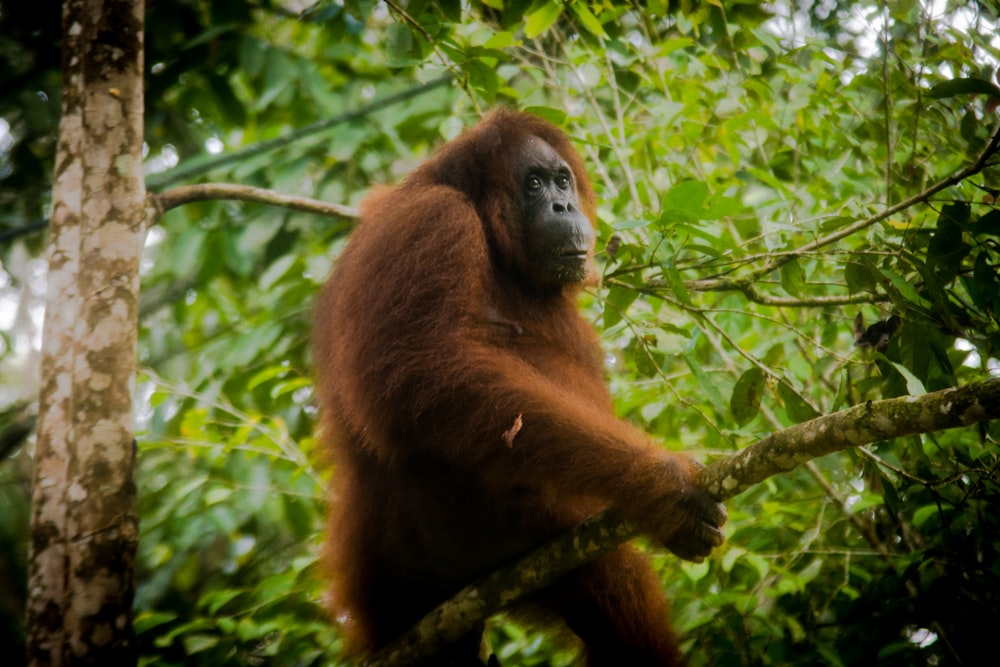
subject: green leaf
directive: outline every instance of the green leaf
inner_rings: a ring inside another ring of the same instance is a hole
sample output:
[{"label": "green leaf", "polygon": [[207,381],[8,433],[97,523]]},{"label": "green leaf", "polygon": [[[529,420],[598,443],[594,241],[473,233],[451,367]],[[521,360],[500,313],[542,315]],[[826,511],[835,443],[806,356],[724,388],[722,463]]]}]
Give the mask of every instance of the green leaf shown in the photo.
[{"label": "green leaf", "polygon": [[820,225],[820,230],[828,233],[852,223],[855,219],[848,216],[836,216],[826,220]]},{"label": "green leaf", "polygon": [[262,71],[267,59],[263,43],[258,39],[254,37],[244,35],[240,41],[240,61],[246,74],[251,77],[255,77]]},{"label": "green leaf", "polygon": [[973,234],[978,235],[988,235],[1000,237],[1000,209],[993,209],[977,220],[973,227]]},{"label": "green leaf", "polygon": [[735,564],[746,554],[746,550],[731,544],[725,551],[720,562],[720,565],[725,572],[731,572]]},{"label": "green leaf", "polygon": [[879,470],[879,479],[881,483],[883,496],[886,505],[893,514],[898,514],[902,501],[892,479]]},{"label": "green leaf", "polygon": [[597,37],[606,38],[607,35],[601,23],[581,0],[576,0],[571,3],[570,8],[581,24],[588,32]]},{"label": "green leaf", "polygon": [[789,615],[785,615],[782,620],[786,627],[789,635],[793,642],[796,643],[804,641],[808,636],[802,624],[795,618]]},{"label": "green leaf", "polygon": [[485,42],[484,47],[491,49],[503,49],[515,45],[515,35],[511,32],[503,31],[495,34]]},{"label": "green leaf", "polygon": [[269,322],[255,327],[245,333],[238,336],[225,352],[221,360],[221,364],[230,366],[234,368],[238,368],[250,365],[255,360],[264,355],[281,335],[283,330],[280,324],[275,322]]},{"label": "green leaf", "polygon": [[715,195],[700,213],[703,220],[717,220],[735,215],[742,211],[744,206],[741,200],[737,197],[723,196]]},{"label": "green leaf", "polygon": [[979,307],[1000,317],[1000,274],[996,265],[991,265],[988,252],[981,251],[975,261],[971,280],[967,280],[967,286],[974,303]]},{"label": "green leaf", "polygon": [[284,375],[288,373],[289,369],[284,366],[276,364],[263,369],[250,378],[246,386],[247,390],[252,390],[259,386],[276,378]]},{"label": "green leaf", "polygon": [[642,218],[622,218],[610,221],[610,225],[614,230],[621,231],[626,231],[636,229],[640,229],[648,226],[650,222],[649,220]]},{"label": "green leaf", "polygon": [[800,264],[797,257],[787,262],[780,267],[781,284],[783,289],[790,295],[794,297],[798,297],[802,295],[805,285],[805,273]]},{"label": "green leaf", "polygon": [[687,291],[682,278],[678,270],[672,264],[663,267],[664,275],[670,285],[671,289],[673,293],[681,303],[688,305],[692,305],[690,297]]},{"label": "green leaf", "polygon": [[269,291],[279,279],[283,277],[298,259],[294,254],[288,254],[280,257],[271,264],[263,274],[260,279],[260,286],[262,290]]},{"label": "green leaf", "polygon": [[238,242],[238,249],[243,252],[252,255],[257,256],[263,248],[274,236],[279,231],[280,227],[273,218],[267,217],[261,217],[250,222],[243,228],[239,234]]},{"label": "green leaf", "polygon": [[144,612],[137,615],[133,623],[135,634],[140,634],[153,628],[173,621],[179,616],[175,613],[169,612]]},{"label": "green leaf", "polygon": [[461,0],[438,0],[438,4],[448,21],[454,23],[460,22],[462,17],[461,6]]},{"label": "green leaf", "polygon": [[184,230],[177,238],[172,249],[170,264],[176,276],[189,276],[194,274],[202,256],[201,250],[207,235],[207,231],[198,225],[194,225]]},{"label": "green leaf", "polygon": [[925,308],[930,308],[931,304],[918,293],[916,289],[897,273],[888,269],[878,269],[890,282],[905,300]]},{"label": "green leaf", "polygon": [[928,92],[929,97],[937,99],[947,98],[961,95],[984,94],[994,98],[1000,98],[1000,88],[986,80],[975,78],[958,78],[935,85]]},{"label": "green leaf", "polygon": [[927,265],[934,271],[934,275],[940,285],[947,285],[957,276],[962,267],[962,262],[973,247],[963,241],[963,229],[971,228],[970,207],[966,202],[944,205],[937,223],[937,228],[929,240],[927,252]]},{"label": "green leaf", "polygon": [[840,373],[840,380],[838,384],[838,388],[831,408],[830,409],[832,413],[838,411],[847,403],[848,394],[850,383],[850,374],[845,370]]},{"label": "green leaf", "polygon": [[661,215],[661,219],[669,212],[682,212],[686,214],[685,218],[692,222],[699,220],[705,202],[709,195],[708,187],[704,182],[695,180],[687,180],[672,188],[664,195],[661,201],[661,211],[665,212]]},{"label": "green leaf", "polygon": [[525,112],[535,115],[557,126],[563,125],[566,121],[567,115],[565,111],[551,107],[535,106],[529,106],[524,109]]},{"label": "green leaf", "polygon": [[215,487],[210,489],[205,494],[204,499],[205,505],[213,505],[222,502],[227,499],[232,495],[233,491],[232,489],[223,487]]},{"label": "green leaf", "polygon": [[861,513],[862,511],[872,507],[877,507],[885,503],[882,494],[872,493],[865,493],[858,501],[850,505],[850,511],[855,514]]},{"label": "green leaf", "polygon": [[280,104],[288,100],[285,94],[297,77],[297,71],[293,61],[283,52],[276,49],[268,49],[264,72],[264,89],[254,102],[254,108],[258,110],[264,109],[273,103]]},{"label": "green leaf", "polygon": [[410,55],[413,44],[413,39],[409,27],[402,23],[393,23],[386,28],[386,41],[387,63],[389,67],[398,68],[406,67],[415,64],[414,60]]},{"label": "green leaf", "polygon": [[765,375],[761,369],[754,367],[744,372],[735,384],[730,400],[730,411],[739,426],[744,426],[752,420],[758,413],[765,387]]},{"label": "green leaf", "polygon": [[864,291],[875,291],[877,283],[873,278],[868,266],[855,262],[847,262],[844,267],[844,278],[850,294],[855,294]]},{"label": "green leaf", "polygon": [[233,599],[243,594],[243,590],[233,589],[222,589],[208,592],[201,599],[199,603],[205,607],[211,617],[217,615],[220,609]]},{"label": "green leaf", "polygon": [[939,507],[935,504],[931,505],[926,505],[918,509],[914,512],[912,522],[914,527],[919,529],[932,517],[937,515],[940,511]]},{"label": "green leaf", "polygon": [[469,60],[465,65],[465,69],[469,76],[469,83],[471,87],[483,93],[486,100],[492,103],[495,100],[498,89],[501,82],[495,66],[491,66],[478,59]]},{"label": "green leaf", "polygon": [[186,653],[190,655],[211,649],[219,643],[220,639],[218,636],[203,634],[191,634],[183,637],[182,641],[184,645]]},{"label": "green leaf", "polygon": [[977,132],[982,123],[974,109],[968,108],[962,118],[959,125],[959,134],[965,141],[970,143],[975,141]]},{"label": "green leaf", "polygon": [[891,365],[903,378],[909,395],[917,396],[922,395],[927,393],[924,384],[911,371],[901,364],[892,361],[878,352],[877,357]]},{"label": "green leaf", "polygon": [[280,382],[275,384],[270,393],[272,398],[277,398],[283,395],[291,393],[303,388],[312,386],[312,381],[307,378],[300,377]]},{"label": "green leaf", "polygon": [[[626,348],[629,358],[635,366],[635,371],[640,377],[649,378],[657,376],[662,355],[656,351],[655,335],[647,335],[640,338],[635,336]],[[652,414],[644,408],[641,412],[647,421],[658,415],[658,411]]]},{"label": "green leaf", "polygon": [[698,383],[718,414],[723,415],[727,412],[726,404],[715,384],[704,370],[700,362],[690,352],[685,352],[683,356],[688,366],[694,375]]},{"label": "green leaf", "polygon": [[291,528],[293,534],[299,539],[305,539],[316,529],[311,519],[316,515],[308,510],[304,501],[300,498],[292,496],[284,496],[284,509],[288,527]]},{"label": "green leaf", "polygon": [[637,290],[615,286],[613,286],[608,289],[605,301],[603,323],[606,330],[622,320],[623,315],[631,304],[637,299],[638,294]]},{"label": "green leaf", "polygon": [[375,0],[344,0],[344,6],[354,17],[363,22],[369,17],[373,10],[375,4]]},{"label": "green leaf", "polygon": [[709,561],[704,561],[701,563],[694,563],[683,561],[681,561],[682,570],[692,582],[697,582],[706,576],[709,572]]},{"label": "green leaf", "polygon": [[815,409],[808,403],[793,389],[785,382],[778,383],[778,393],[785,406],[786,412],[791,420],[795,423],[799,423],[813,419],[819,416]]},{"label": "green leaf", "polygon": [[550,28],[562,14],[564,8],[561,2],[547,2],[539,8],[525,17],[526,26],[525,29],[525,36],[530,39],[535,38]]}]

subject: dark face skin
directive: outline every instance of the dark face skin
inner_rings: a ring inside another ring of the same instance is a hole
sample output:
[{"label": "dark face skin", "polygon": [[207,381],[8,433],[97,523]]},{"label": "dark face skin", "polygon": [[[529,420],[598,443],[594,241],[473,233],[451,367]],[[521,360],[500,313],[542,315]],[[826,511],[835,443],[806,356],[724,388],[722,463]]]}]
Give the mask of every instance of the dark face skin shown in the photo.
[{"label": "dark face skin", "polygon": [[517,174],[522,190],[522,218],[528,255],[537,281],[544,285],[567,285],[582,282],[588,274],[589,255],[594,242],[594,235],[590,222],[580,209],[576,187],[570,167],[550,144],[533,137],[523,147],[517,165]]}]

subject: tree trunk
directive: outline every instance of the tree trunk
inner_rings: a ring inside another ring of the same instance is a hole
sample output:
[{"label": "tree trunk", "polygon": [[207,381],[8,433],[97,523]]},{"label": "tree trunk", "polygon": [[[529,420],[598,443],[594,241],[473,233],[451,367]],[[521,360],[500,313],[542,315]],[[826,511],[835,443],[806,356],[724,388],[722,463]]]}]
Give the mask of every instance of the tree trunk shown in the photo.
[{"label": "tree trunk", "polygon": [[30,665],[103,664],[126,665],[136,663],[131,611],[134,591],[134,556],[139,531],[135,503],[132,397],[135,376],[139,261],[144,237],[144,185],[142,175],[143,0],[65,0],[62,15],[62,104],[48,251],[49,265],[42,353],[42,380],[34,473],[28,610],[28,656]]}]

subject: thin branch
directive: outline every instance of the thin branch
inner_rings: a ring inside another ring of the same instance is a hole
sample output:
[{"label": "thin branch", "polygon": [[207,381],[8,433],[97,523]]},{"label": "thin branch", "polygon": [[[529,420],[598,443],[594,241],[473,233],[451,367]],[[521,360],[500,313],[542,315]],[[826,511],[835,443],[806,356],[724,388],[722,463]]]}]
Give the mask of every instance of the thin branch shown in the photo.
[{"label": "thin branch", "polygon": [[[764,305],[794,308],[799,307],[821,307],[881,303],[889,300],[889,295],[869,293],[841,295],[812,296],[803,298],[774,296],[762,293],[749,278],[741,278],[730,280],[702,280],[684,281],[685,288],[689,291],[740,291],[749,301]],[[643,291],[653,293],[658,290],[674,290],[667,280],[648,280],[643,287]],[[632,285],[611,280],[606,283],[636,289]]]},{"label": "thin branch", "polygon": [[5,460],[9,454],[22,445],[25,440],[35,429],[38,417],[37,413],[38,407],[37,403],[31,403],[24,401],[19,401],[0,410],[0,461]]},{"label": "thin branch", "polygon": [[878,303],[888,301],[889,297],[883,294],[863,293],[848,295],[813,296],[801,298],[793,297],[784,297],[767,295],[759,291],[753,282],[736,281],[736,286],[748,300],[762,305],[788,307],[813,307],[853,305]]},{"label": "thin branch", "polygon": [[1000,150],[1000,120],[994,127],[986,146],[972,163],[960,171],[930,186],[924,190],[895,204],[874,215],[846,226],[834,232],[774,258],[764,266],[753,271],[749,275],[736,279],[714,279],[690,281],[685,283],[689,290],[700,291],[744,291],[746,286],[767,275],[800,256],[835,243],[913,206],[926,201],[943,190],[959,183],[983,170],[988,164],[989,159]]},{"label": "thin branch", "polygon": [[27,236],[39,231],[47,229],[49,223],[48,220],[41,220],[26,224],[20,227],[5,230],[0,233],[0,245],[5,244],[23,236]]},{"label": "thin branch", "polygon": [[385,0],[385,3],[392,12],[403,18],[404,22],[408,24],[414,29],[421,33],[428,44],[434,46],[436,41],[429,31],[396,2],[389,0]]},{"label": "thin branch", "polygon": [[152,209],[148,224],[154,224],[165,212],[182,205],[199,201],[220,200],[236,200],[273,205],[303,212],[352,220],[357,219],[359,214],[356,208],[309,198],[287,195],[257,187],[217,183],[207,183],[178,187],[156,195],[149,195],[147,199],[147,209]]},{"label": "thin branch", "polygon": [[402,18],[402,23],[407,24],[421,35],[436,55],[441,65],[458,84],[465,93],[478,115],[484,115],[480,104],[469,83],[469,75],[462,70],[440,47],[440,41],[417,20],[402,7],[400,3],[386,0],[385,3],[391,12]]},{"label": "thin branch", "polygon": [[[788,471],[819,456],[880,441],[974,424],[1000,418],[1000,377],[919,396],[909,396],[866,403],[778,431],[748,447],[708,466],[702,473],[702,485],[720,500],[730,498],[771,476]],[[635,526],[608,511],[595,515],[548,544],[528,554],[511,567],[498,570],[466,588],[428,614],[409,631],[366,663],[366,667],[406,667],[436,654],[444,647],[468,633],[491,615],[538,590],[577,567],[609,551],[639,534]]]},{"label": "thin branch", "polygon": [[833,502],[854,528],[872,548],[884,558],[889,559],[891,554],[878,535],[873,522],[867,521],[862,515],[850,511],[847,501],[826,477],[813,461],[807,461],[803,466],[821,488],[826,496]]}]

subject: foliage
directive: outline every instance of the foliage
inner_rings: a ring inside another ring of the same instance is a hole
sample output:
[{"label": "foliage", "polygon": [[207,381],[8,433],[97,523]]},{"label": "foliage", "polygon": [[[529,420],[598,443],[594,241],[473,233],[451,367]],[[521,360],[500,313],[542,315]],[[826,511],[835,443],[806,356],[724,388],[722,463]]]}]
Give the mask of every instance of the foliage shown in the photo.
[{"label": "foliage", "polygon": [[[618,410],[666,443],[705,458],[728,453],[773,430],[866,400],[931,391],[997,372],[1000,341],[1000,222],[995,155],[984,170],[867,225],[858,224],[969,166],[987,145],[996,119],[997,16],[973,1],[933,11],[928,3],[798,3],[795,13],[780,4],[550,1],[318,2],[299,15],[275,0],[186,0],[149,4],[147,43],[147,166],[152,190],[171,186],[171,168],[196,166],[184,179],[234,182],[355,205],[373,183],[398,181],[432,148],[496,103],[531,109],[565,126],[588,157],[600,198],[602,283],[583,304],[604,338]],[[316,565],[322,527],[324,462],[314,448],[308,346],[310,300],[344,242],[345,223],[251,204],[201,203],[172,211],[150,232],[143,278],[140,480],[142,521],[137,626],[147,664],[336,664],[338,643],[320,608],[323,586]],[[1000,613],[997,423],[983,428],[916,436],[818,460],[811,468],[763,483],[730,502],[729,542],[709,562],[695,565],[657,554],[693,664],[983,664],[981,635]],[[46,216],[58,105],[55,2],[0,2],[0,53],[17,55],[0,80],[0,233],[26,228]],[[43,250],[38,233],[1,244],[0,373],[30,354],[31,317],[7,318],[3,309],[30,312],[34,293],[24,259]],[[229,165],[212,167],[214,158],[355,109],[444,74],[455,82]],[[500,618],[490,632],[505,665],[567,664],[568,655],[536,632]],[[900,323],[883,347],[854,347],[853,321],[861,313],[865,328],[896,315]],[[23,514],[23,484],[3,485],[0,499]],[[2,525],[23,543],[24,527]]]},{"label": "foliage", "polygon": [[[234,660],[251,662],[278,655],[289,664],[313,664],[336,651],[336,640],[317,607],[318,584],[313,565],[320,527],[323,481],[310,462],[311,437],[294,442],[283,417],[242,411],[221,398],[214,400],[151,376],[141,388],[152,409],[140,477],[145,483],[140,509],[143,518],[144,558],[137,595],[137,633],[150,644],[142,650],[152,664],[190,664],[192,655],[210,665]],[[263,389],[277,403],[304,385],[280,366],[262,370],[249,380],[245,390]],[[164,414],[179,414],[181,420],[166,426],[158,418]],[[186,473],[180,480],[176,474],[179,464]]]}]

